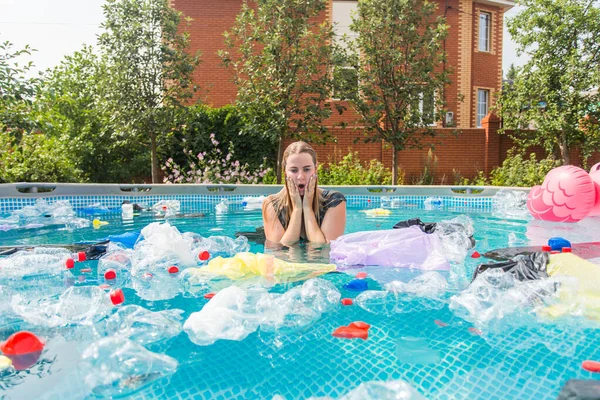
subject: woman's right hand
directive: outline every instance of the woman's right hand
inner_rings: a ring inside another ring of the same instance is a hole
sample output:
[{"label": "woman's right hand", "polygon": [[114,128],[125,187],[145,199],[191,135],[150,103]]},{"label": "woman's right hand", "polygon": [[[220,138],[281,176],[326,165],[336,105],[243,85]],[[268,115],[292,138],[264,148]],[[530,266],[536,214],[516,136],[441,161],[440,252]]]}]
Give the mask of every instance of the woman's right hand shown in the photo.
[{"label": "woman's right hand", "polygon": [[300,196],[298,188],[293,179],[289,178],[286,177],[286,181],[287,189],[291,199],[293,209],[299,210],[302,211],[302,209],[303,205],[301,196]]}]

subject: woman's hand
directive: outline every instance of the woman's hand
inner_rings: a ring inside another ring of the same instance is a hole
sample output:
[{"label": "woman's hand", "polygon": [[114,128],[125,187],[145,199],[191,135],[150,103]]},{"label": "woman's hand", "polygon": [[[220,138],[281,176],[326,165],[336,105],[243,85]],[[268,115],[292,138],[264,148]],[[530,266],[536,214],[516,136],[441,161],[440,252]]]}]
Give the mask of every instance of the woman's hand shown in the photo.
[{"label": "woman's hand", "polygon": [[289,178],[286,177],[286,181],[287,189],[291,199],[293,209],[296,209],[302,211],[302,207],[303,203],[297,186],[293,179]]},{"label": "woman's hand", "polygon": [[313,204],[313,200],[315,195],[315,191],[317,180],[317,176],[313,175],[310,179],[308,184],[306,188],[303,200],[303,208],[308,209],[312,210]]}]

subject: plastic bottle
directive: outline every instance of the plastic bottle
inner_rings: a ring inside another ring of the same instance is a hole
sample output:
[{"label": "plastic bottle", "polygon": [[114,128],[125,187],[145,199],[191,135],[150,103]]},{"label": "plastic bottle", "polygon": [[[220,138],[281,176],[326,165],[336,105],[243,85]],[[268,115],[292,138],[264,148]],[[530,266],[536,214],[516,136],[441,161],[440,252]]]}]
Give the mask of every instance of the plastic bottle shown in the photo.
[{"label": "plastic bottle", "polygon": [[122,219],[127,220],[133,219],[133,214],[134,210],[133,208],[133,204],[129,203],[125,203],[121,205],[122,211]]},{"label": "plastic bottle", "polygon": [[98,262],[98,280],[103,281],[122,286],[129,280],[131,267],[131,260],[126,251],[118,250],[113,252],[105,254]]},{"label": "plastic bottle", "polygon": [[87,260],[87,257],[85,252],[72,253],[66,249],[62,248],[55,248],[37,247],[32,250],[34,254],[46,255],[50,255],[59,257],[65,260],[65,265],[68,270],[74,267],[75,262],[83,262]]}]

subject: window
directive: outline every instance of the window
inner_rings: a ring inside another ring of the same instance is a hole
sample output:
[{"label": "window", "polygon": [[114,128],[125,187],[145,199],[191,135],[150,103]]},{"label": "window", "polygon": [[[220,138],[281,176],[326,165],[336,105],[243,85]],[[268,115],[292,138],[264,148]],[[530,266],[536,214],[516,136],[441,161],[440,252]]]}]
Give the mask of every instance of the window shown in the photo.
[{"label": "window", "polygon": [[353,67],[339,67],[334,69],[333,77],[334,81],[334,92],[332,98],[335,99],[347,99],[352,97],[358,90],[358,74],[357,70]]},{"label": "window", "polygon": [[482,89],[478,89],[477,94],[477,107],[476,126],[481,128],[481,122],[484,117],[488,114],[489,102],[489,90]]},{"label": "window", "polygon": [[[345,35],[350,41],[359,36],[349,28],[352,23],[352,17],[357,9],[357,1],[333,1],[332,8],[332,19],[335,34],[334,39],[335,43],[343,48],[347,47],[344,39]],[[358,72],[354,67],[348,66],[335,68],[333,72],[334,84],[334,91],[332,95],[332,99],[346,99],[353,96],[358,91]]]},{"label": "window", "polygon": [[435,102],[435,91],[431,91],[427,93],[424,92],[420,93],[419,110],[421,115],[422,123],[425,125],[433,126],[436,125]]},{"label": "window", "polygon": [[342,38],[345,34],[351,39],[358,35],[349,28],[352,23],[352,15],[357,11],[357,1],[333,1],[332,8],[332,18],[335,34],[335,40],[339,45],[344,45]]},{"label": "window", "polygon": [[479,51],[486,52],[490,52],[490,43],[491,21],[491,14],[486,12],[480,12],[479,17]]}]

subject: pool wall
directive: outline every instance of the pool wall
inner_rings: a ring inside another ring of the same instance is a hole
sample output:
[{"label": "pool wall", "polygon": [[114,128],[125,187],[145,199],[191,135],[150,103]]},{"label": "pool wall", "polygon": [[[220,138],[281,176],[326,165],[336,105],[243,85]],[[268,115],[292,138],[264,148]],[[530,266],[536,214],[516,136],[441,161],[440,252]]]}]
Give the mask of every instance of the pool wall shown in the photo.
[{"label": "pool wall", "polygon": [[[213,210],[215,205],[227,198],[231,210],[241,209],[243,197],[266,195],[278,192],[282,186],[278,185],[175,184],[75,184],[53,183],[13,183],[0,185],[0,213],[7,213],[35,203],[37,199],[42,198],[49,202],[68,200],[75,210],[99,203],[107,208],[118,208],[124,200],[151,205],[161,200],[179,200],[182,207],[203,211]],[[402,204],[422,205],[428,197],[440,197],[444,206],[482,209],[491,208],[493,195],[503,189],[528,191],[528,188],[482,187],[462,186],[320,186],[342,192],[347,198],[349,207],[363,208],[380,206],[382,197],[398,198]]]}]

